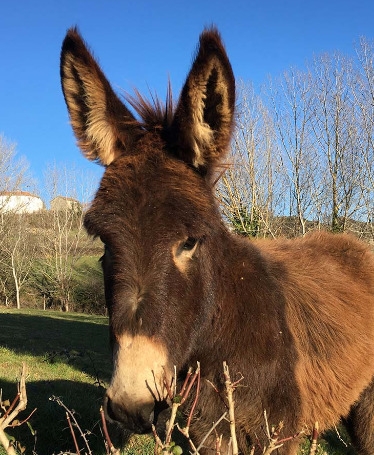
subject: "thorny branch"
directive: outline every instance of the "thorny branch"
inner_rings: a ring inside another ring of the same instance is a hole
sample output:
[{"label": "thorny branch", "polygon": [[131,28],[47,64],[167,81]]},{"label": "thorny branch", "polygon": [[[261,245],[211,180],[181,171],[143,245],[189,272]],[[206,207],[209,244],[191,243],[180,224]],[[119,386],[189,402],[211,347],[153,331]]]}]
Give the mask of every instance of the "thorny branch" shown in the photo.
[{"label": "thorny branch", "polygon": [[71,423],[70,419],[72,419],[74,426],[78,429],[79,433],[84,441],[86,447],[89,455],[93,455],[87,439],[86,435],[82,430],[77,421],[74,415],[74,412],[69,409],[62,401],[59,397],[53,396],[51,396],[49,400],[54,401],[59,405],[65,409],[68,422],[76,448],[78,454],[80,453],[79,449],[78,449],[74,431]]},{"label": "thorny branch", "polygon": [[309,455],[315,455],[317,449],[317,445],[319,432],[319,426],[318,422],[315,422],[312,434],[312,439]]},{"label": "thorny branch", "polygon": [[70,430],[72,435],[73,440],[77,455],[80,455],[80,451],[75,434],[71,420],[68,412],[66,412],[66,417],[69,427]]}]

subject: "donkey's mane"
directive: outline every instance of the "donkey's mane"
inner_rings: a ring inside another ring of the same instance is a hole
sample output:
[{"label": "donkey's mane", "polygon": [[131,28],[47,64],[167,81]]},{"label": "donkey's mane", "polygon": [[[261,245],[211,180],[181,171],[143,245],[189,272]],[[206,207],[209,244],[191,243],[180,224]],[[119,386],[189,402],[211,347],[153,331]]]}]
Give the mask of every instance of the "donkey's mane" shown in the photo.
[{"label": "donkey's mane", "polygon": [[131,106],[139,118],[138,125],[146,131],[151,131],[160,130],[161,132],[165,132],[169,130],[171,126],[175,110],[175,109],[170,81],[168,82],[166,98],[165,102],[160,99],[157,94],[150,93],[150,99],[148,99],[141,94],[136,88],[133,95],[126,93],[125,95],[125,99]]}]

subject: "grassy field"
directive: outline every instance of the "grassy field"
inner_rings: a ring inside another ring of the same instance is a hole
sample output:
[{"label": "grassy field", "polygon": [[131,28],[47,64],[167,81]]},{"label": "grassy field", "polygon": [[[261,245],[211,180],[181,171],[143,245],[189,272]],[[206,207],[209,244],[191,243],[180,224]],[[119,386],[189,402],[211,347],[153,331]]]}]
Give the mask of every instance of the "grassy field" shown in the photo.
[{"label": "grassy field", "polygon": [[[50,400],[51,395],[59,397],[68,408],[75,411],[75,415],[82,429],[87,432],[90,446],[94,455],[106,454],[99,424],[99,411],[105,387],[110,379],[111,368],[108,338],[107,319],[99,316],[72,314],[48,311],[23,310],[19,311],[0,307],[0,387],[2,391],[2,399],[13,399],[17,391],[17,385],[23,361],[27,364],[27,380],[28,408],[20,417],[25,419],[33,409],[38,408],[29,421],[32,427],[36,432],[36,438],[27,426],[9,429],[8,434],[14,437],[26,447],[26,454],[50,455],[65,452],[75,452],[73,442],[67,425],[64,409],[55,402]],[[130,455],[144,455],[153,453],[153,441],[148,437],[130,439],[122,453]],[[119,434],[111,428],[113,439],[117,445],[123,443]],[[83,441],[78,439],[79,445],[83,447]],[[6,454],[1,448],[0,455]]]}]

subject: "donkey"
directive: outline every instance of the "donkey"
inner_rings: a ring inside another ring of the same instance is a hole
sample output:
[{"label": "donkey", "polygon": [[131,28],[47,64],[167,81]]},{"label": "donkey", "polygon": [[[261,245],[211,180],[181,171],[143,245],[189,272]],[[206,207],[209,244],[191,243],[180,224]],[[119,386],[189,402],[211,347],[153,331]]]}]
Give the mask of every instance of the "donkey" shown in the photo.
[{"label": "donkey", "polygon": [[[148,433],[167,399],[166,383],[183,379],[188,367],[201,363],[201,390],[191,428],[191,436],[199,442],[225,410],[222,362],[226,360],[232,374],[241,373],[245,378],[234,396],[239,449],[244,453],[263,436],[263,410],[267,411],[269,424],[283,422],[283,436],[294,435],[318,422],[322,431],[344,421],[359,454],[374,455],[374,259],[367,245],[348,235],[337,235],[321,232],[293,240],[249,240],[232,234],[221,218],[214,191],[217,172],[228,150],[234,122],[235,84],[232,69],[218,31],[213,27],[203,31],[195,57],[178,102],[174,106],[170,90],[165,104],[155,99],[151,104],[139,95],[122,101],[115,93],[76,28],[70,29],[63,43],[61,57],[61,76],[63,92],[78,145],[87,158],[106,167],[98,191],[85,216],[85,226],[89,234],[100,237],[106,248],[102,261],[113,358],[113,374],[105,399],[107,417],[136,433]],[[228,453],[230,435],[227,422],[217,428],[223,436],[222,453]],[[295,454],[300,440],[295,438],[281,449],[285,454]],[[206,442],[200,454],[209,454],[213,437]]]}]

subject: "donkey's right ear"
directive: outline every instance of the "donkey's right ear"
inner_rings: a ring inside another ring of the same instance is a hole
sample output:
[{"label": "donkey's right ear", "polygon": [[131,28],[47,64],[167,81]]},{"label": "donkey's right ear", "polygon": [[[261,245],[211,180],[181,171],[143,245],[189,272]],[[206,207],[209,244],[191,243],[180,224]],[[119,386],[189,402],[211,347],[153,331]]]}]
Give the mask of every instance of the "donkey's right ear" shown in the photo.
[{"label": "donkey's right ear", "polygon": [[219,161],[225,156],[229,146],[234,124],[235,94],[235,82],[232,69],[220,36],[217,29],[213,28],[204,31],[201,35],[197,54],[183,88],[181,94],[174,118],[173,129],[175,146],[175,153],[183,160],[190,164],[203,175],[210,174]]},{"label": "donkey's right ear", "polygon": [[114,92],[99,66],[87,48],[76,28],[72,28],[68,32],[62,45],[60,69],[62,87],[72,126],[80,148],[88,159],[99,161],[102,165],[108,165],[116,158],[132,146],[132,142],[136,139],[138,131],[134,117]]}]

